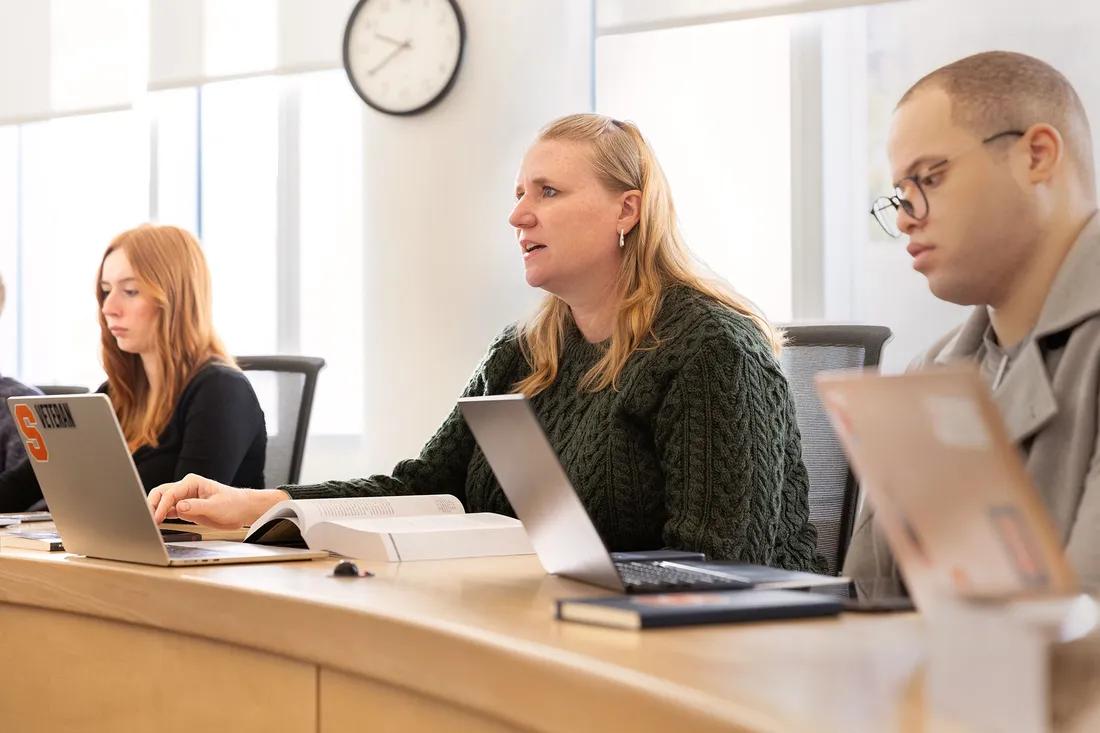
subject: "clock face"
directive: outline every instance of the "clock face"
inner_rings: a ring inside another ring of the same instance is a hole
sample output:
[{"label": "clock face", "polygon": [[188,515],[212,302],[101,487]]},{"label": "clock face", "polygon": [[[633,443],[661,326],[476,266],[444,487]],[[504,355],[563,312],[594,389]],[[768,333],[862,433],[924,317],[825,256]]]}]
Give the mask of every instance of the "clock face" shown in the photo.
[{"label": "clock face", "polygon": [[407,115],[425,111],[440,101],[453,85],[460,65],[465,43],[464,21],[455,0],[359,0],[349,19],[344,38],[344,66],[354,89],[367,104],[383,113]]}]

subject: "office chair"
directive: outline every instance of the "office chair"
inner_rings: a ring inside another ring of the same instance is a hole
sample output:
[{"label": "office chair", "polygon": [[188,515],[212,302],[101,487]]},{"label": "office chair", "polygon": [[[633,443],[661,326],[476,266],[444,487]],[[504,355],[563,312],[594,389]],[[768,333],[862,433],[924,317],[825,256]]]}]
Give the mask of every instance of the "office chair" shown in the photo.
[{"label": "office chair", "polygon": [[62,395],[85,394],[90,392],[89,388],[81,386],[53,385],[34,385],[41,391],[43,395]]},{"label": "office chair", "polygon": [[817,372],[841,369],[878,369],[884,345],[893,337],[888,327],[853,325],[795,325],[783,327],[788,342],[780,357],[782,368],[792,388],[802,442],[803,457],[810,479],[810,518],[817,530],[819,551],[827,558],[829,574],[838,575],[842,569],[859,507],[859,487],[842,446],[821,403],[814,381]]},{"label": "office chair", "polygon": [[[277,382],[277,432],[269,433],[266,451],[265,470],[265,487],[270,488],[298,482],[302,463],[318,375],[326,363],[322,358],[299,356],[274,355],[270,356],[236,356],[236,363],[246,373],[272,373]],[[269,431],[272,424],[271,416],[267,416]]]}]

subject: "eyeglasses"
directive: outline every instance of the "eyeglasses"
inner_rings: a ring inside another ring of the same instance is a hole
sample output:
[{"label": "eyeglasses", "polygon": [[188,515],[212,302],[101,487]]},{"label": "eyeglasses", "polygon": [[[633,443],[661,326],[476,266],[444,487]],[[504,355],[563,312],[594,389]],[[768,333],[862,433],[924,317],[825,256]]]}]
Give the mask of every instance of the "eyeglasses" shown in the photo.
[{"label": "eyeglasses", "polygon": [[[919,180],[930,173],[946,166],[952,159],[956,159],[969,151],[964,152],[943,160],[929,167],[923,172],[902,179],[895,184],[894,195],[880,197],[874,201],[870,212],[886,233],[895,238],[900,237],[901,232],[897,224],[897,214],[899,209],[904,209],[907,215],[917,221],[923,221],[929,214],[929,205],[927,196]],[[1024,136],[1026,132],[1013,130],[999,133],[983,139],[978,147],[1008,136]]]}]

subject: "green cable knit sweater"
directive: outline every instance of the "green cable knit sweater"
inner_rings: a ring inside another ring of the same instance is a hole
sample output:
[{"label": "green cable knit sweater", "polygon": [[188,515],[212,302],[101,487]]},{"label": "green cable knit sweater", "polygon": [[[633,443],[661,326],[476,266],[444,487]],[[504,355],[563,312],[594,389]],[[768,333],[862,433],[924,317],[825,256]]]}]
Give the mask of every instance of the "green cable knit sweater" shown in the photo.
[{"label": "green cable knit sweater", "polygon": [[[797,570],[821,570],[825,564],[816,551],[816,531],[808,521],[808,475],[803,462],[791,391],[765,338],[751,321],[696,291],[679,285],[667,291],[654,326],[660,346],[633,353],[619,379],[617,391],[580,392],[579,381],[600,357],[602,346],[588,343],[575,325],[568,326],[556,383],[532,399],[532,405],[609,551],[623,551],[669,548],[705,552],[710,558],[738,560]],[[296,499],[350,496],[449,493],[458,496],[468,511],[515,515],[457,407],[423,448],[419,458],[398,463],[392,475],[283,488]],[[511,326],[495,339],[465,389],[464,396],[508,393],[529,371],[516,340],[516,329]]]}]

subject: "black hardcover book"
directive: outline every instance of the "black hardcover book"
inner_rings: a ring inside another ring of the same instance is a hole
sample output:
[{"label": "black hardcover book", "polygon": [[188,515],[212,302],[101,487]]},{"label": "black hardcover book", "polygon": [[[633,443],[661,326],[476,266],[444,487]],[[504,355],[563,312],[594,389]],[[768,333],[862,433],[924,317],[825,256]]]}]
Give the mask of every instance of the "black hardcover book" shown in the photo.
[{"label": "black hardcover book", "polygon": [[834,596],[791,590],[741,590],[724,592],[672,593],[557,600],[557,619],[625,629],[637,629],[719,623],[750,622],[838,615],[843,608],[842,602]]}]

